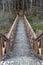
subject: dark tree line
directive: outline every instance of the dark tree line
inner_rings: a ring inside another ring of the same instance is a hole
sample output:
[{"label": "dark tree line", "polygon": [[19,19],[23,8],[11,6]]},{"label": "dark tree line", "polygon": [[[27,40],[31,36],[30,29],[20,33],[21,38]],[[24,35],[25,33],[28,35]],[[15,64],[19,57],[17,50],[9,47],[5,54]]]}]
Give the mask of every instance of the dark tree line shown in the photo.
[{"label": "dark tree line", "polygon": [[32,10],[33,5],[34,6],[40,7],[40,9],[43,9],[43,0],[0,0],[0,9],[2,9],[4,13],[6,11],[13,12],[11,11],[15,12],[20,10],[20,9],[24,11],[25,10],[29,11],[28,10],[30,7]]}]

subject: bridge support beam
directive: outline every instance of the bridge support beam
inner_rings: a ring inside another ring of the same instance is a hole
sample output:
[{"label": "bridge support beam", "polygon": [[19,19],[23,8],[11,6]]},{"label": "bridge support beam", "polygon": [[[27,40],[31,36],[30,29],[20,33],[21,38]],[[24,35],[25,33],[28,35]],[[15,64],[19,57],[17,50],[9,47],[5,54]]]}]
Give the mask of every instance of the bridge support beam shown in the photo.
[{"label": "bridge support beam", "polygon": [[2,38],[0,36],[0,63],[2,60]]},{"label": "bridge support beam", "polygon": [[10,44],[7,40],[6,45],[6,50],[5,48],[6,53],[7,55],[10,48]]},{"label": "bridge support beam", "polygon": [[35,53],[38,54],[39,54],[38,42],[36,41],[34,41],[33,44],[33,48]]},{"label": "bridge support beam", "polygon": [[41,54],[43,60],[43,36],[41,39]]}]

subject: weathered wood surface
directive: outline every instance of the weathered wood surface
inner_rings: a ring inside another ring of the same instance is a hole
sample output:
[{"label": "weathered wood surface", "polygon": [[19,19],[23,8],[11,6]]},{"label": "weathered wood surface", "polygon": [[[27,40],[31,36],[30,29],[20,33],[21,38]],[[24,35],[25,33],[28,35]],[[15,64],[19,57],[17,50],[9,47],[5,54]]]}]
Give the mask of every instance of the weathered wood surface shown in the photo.
[{"label": "weathered wood surface", "polygon": [[18,20],[18,14],[12,26],[11,27],[11,28],[8,34],[7,35],[8,40],[10,38],[12,33],[13,33],[13,29],[15,31]]},{"label": "weathered wood surface", "polygon": [[29,29],[31,34],[34,38],[35,40],[37,38],[35,33],[32,28],[25,15],[24,17],[25,23],[29,33]]}]

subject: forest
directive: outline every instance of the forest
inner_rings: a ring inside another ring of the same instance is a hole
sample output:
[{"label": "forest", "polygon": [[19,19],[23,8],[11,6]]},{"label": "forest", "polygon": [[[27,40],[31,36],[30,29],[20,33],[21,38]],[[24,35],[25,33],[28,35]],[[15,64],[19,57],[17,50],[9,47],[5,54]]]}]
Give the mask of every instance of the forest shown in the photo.
[{"label": "forest", "polygon": [[30,9],[33,13],[34,10],[38,12],[39,13],[43,13],[43,0],[0,0],[0,10],[4,11],[3,12],[7,11],[8,12],[13,12],[17,14],[20,10],[24,11],[28,10],[28,14]]},{"label": "forest", "polygon": [[[19,14],[21,16],[26,15],[26,16],[30,23],[32,27],[35,31],[37,33],[38,31],[38,34],[43,31],[43,0],[0,0],[0,32],[5,33],[7,33],[9,30],[17,14]],[[37,25],[37,23],[38,23],[38,24]],[[9,24],[10,24],[10,25],[9,26]]]}]

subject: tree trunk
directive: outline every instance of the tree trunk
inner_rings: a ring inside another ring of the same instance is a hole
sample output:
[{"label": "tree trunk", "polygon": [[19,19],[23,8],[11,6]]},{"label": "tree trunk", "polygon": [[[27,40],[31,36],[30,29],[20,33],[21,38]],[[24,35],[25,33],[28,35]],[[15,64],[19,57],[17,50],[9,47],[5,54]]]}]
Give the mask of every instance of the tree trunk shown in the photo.
[{"label": "tree trunk", "polygon": [[3,8],[3,14],[5,10],[5,5],[4,0],[2,0]]},{"label": "tree trunk", "polygon": [[23,15],[24,13],[24,0],[23,1]]},{"label": "tree trunk", "polygon": [[32,13],[32,0],[31,0],[30,5],[30,10]]},{"label": "tree trunk", "polygon": [[26,5],[27,13],[28,15],[28,1],[26,0]]}]

